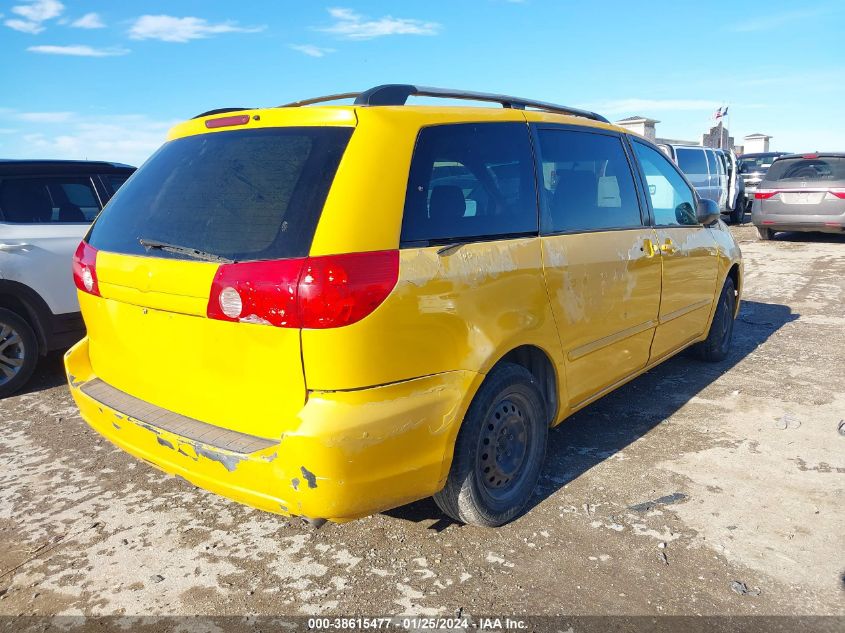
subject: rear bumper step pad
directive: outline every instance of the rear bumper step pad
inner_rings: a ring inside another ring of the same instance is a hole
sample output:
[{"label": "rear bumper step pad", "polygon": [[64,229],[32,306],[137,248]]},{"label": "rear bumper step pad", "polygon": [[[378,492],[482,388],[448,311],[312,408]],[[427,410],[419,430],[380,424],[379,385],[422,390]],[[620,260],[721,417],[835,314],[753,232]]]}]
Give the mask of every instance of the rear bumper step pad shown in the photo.
[{"label": "rear bumper step pad", "polygon": [[158,407],[124,392],[106,383],[99,378],[95,378],[81,385],[80,390],[94,400],[129,417],[142,424],[151,426],[184,438],[199,442],[212,447],[236,453],[249,454],[277,445],[280,440],[271,440],[219,427]]}]

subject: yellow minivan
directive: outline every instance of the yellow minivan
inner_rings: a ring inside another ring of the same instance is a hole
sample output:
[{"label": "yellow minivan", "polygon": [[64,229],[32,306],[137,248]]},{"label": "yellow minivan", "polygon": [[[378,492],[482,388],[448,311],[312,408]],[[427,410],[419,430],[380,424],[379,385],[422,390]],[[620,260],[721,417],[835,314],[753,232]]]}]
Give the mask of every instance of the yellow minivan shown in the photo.
[{"label": "yellow minivan", "polygon": [[[335,95],[274,108],[212,111],[176,126],[163,146],[137,171],[102,212],[74,256],[74,276],[88,333],[65,357],[70,388],[85,420],[113,443],[159,468],[244,504],[317,523],[349,520],[432,495],[443,512],[459,521],[496,527],[514,518],[525,506],[539,477],[549,428],[608,392],[693,344],[706,360],[722,360],[729,350],[742,284],[742,256],[712,202],[700,199],[682,174],[653,144],[586,111],[513,97],[388,84],[354,95]],[[405,105],[410,96],[472,100],[505,106]],[[314,105],[342,97],[355,97],[353,106]]]}]

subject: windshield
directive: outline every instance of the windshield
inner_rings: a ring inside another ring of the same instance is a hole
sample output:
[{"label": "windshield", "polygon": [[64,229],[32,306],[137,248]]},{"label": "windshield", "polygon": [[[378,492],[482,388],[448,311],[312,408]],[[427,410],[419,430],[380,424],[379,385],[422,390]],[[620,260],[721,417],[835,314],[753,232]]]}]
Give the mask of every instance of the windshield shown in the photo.
[{"label": "windshield", "polygon": [[777,159],[778,155],[774,154],[772,155],[749,157],[744,157],[739,159],[740,173],[766,172],[771,165]]},{"label": "windshield", "polygon": [[200,134],[170,141],[154,154],[116,194],[92,227],[88,240],[94,248],[118,253],[186,259],[191,256],[176,249],[157,249],[150,252],[139,240],[175,245],[235,261],[288,258],[307,255],[320,213],[341,157],[352,132],[352,128],[332,127],[307,127],[303,128],[269,128]]}]

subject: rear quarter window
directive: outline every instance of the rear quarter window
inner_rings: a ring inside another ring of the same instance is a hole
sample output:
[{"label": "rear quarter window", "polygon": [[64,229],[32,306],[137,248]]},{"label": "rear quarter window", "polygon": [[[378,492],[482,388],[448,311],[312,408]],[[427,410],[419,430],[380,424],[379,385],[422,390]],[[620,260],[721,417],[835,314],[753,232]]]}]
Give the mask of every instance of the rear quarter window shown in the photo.
[{"label": "rear quarter window", "polygon": [[521,123],[478,123],[434,126],[422,129],[419,134],[410,170],[402,224],[401,243],[406,246],[431,244],[538,233],[537,203],[532,157],[527,126]]},{"label": "rear quarter window", "polygon": [[707,161],[704,150],[679,148],[676,150],[677,156],[677,163],[681,170],[686,174],[690,175],[707,174],[708,172]]},{"label": "rear quarter window", "polygon": [[[321,211],[339,163],[352,132],[352,128],[328,127],[270,128],[218,132],[186,137],[168,142],[141,167],[118,191],[92,228],[88,240],[94,248],[118,253],[142,255],[147,252],[139,242],[141,238],[195,249],[237,261],[289,258],[307,255]],[[155,257],[185,257],[181,255],[156,250]]]}]

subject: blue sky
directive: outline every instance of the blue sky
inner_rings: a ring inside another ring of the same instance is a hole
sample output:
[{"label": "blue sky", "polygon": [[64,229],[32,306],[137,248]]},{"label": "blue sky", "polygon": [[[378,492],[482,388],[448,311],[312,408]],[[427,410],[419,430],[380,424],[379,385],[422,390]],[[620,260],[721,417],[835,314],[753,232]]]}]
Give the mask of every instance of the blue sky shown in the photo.
[{"label": "blue sky", "polygon": [[742,2],[736,0],[623,2],[571,0],[465,0],[389,1],[185,0],[116,2],[101,0],[0,0],[0,157],[54,157],[117,160],[138,164],[161,143],[169,125],[208,109],[230,106],[270,106],[321,94],[360,90],[380,83],[399,82],[506,93],[594,109],[614,120],[636,114],[658,119],[657,135],[694,140],[709,126],[716,108],[729,104],[729,129],[736,138],[758,132],[773,135],[772,148],[796,151],[845,150],[845,47],[842,43],[845,4],[842,0]]}]

